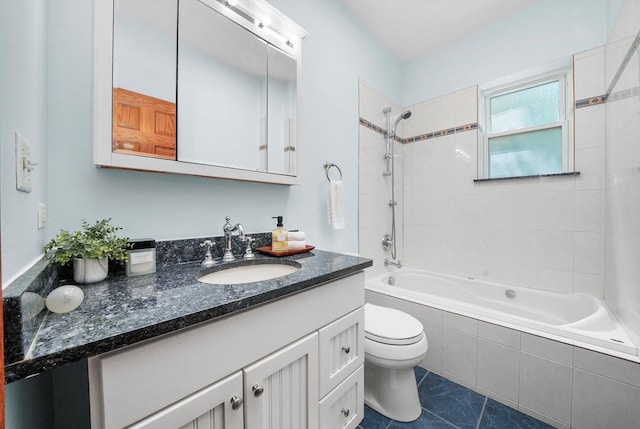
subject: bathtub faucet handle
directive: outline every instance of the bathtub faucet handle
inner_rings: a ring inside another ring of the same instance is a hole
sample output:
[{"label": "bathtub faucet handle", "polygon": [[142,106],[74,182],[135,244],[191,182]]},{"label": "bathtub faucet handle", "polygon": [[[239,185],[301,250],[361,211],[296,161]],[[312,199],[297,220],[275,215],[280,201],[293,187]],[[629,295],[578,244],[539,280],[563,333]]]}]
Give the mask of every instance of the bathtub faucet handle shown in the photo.
[{"label": "bathtub faucet handle", "polygon": [[385,259],[384,264],[385,267],[387,267],[390,265],[396,266],[398,269],[402,268],[402,264],[400,260],[397,260],[397,262],[394,262],[388,259]]}]

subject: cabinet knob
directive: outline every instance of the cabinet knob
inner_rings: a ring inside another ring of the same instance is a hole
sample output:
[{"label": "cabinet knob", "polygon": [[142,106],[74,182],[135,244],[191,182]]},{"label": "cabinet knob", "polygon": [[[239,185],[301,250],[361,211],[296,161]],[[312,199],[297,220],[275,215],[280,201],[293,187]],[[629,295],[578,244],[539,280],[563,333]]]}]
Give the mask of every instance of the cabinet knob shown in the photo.
[{"label": "cabinet knob", "polygon": [[348,346],[342,346],[342,350],[346,353],[344,354],[349,354],[350,352],[350,347]]},{"label": "cabinet knob", "polygon": [[254,394],[255,397],[258,397],[262,395],[264,391],[264,387],[257,384],[256,384],[252,386],[252,390]]},{"label": "cabinet knob", "polygon": [[243,404],[243,400],[242,398],[237,396],[233,396],[230,401],[232,409],[233,410],[238,410]]},{"label": "cabinet knob", "polygon": [[350,410],[348,409],[343,408],[341,411],[342,414],[345,418],[349,416],[350,412]]}]

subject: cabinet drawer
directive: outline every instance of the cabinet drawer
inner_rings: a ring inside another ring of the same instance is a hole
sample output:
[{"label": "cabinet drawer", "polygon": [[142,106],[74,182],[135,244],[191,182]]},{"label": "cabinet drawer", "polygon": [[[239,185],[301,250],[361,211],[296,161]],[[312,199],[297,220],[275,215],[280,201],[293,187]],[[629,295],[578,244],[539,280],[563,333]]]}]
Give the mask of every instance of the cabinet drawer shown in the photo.
[{"label": "cabinet drawer", "polygon": [[319,396],[322,397],[332,390],[357,368],[364,363],[364,308],[361,307],[319,330],[319,350],[320,354],[319,369]]},{"label": "cabinet drawer", "polygon": [[364,416],[364,365],[361,366],[329,394],[320,402],[320,427],[324,429],[354,429],[361,422]]}]

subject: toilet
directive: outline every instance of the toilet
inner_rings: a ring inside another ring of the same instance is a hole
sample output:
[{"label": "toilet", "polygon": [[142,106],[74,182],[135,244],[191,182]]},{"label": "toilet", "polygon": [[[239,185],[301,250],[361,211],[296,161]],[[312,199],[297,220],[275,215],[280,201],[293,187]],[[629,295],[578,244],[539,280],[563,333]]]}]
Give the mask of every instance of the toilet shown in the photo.
[{"label": "toilet", "polygon": [[365,308],[365,369],[364,398],[365,404],[392,420],[407,422],[415,420],[420,416],[422,410],[419,400],[414,368],[422,362],[426,354],[428,345],[422,324],[414,317],[401,311],[366,303]]}]

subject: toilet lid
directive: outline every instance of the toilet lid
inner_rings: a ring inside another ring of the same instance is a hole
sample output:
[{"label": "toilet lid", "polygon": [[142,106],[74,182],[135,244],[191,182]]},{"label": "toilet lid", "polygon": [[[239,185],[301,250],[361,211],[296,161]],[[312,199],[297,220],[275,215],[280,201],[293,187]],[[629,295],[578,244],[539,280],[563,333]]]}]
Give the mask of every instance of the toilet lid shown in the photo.
[{"label": "toilet lid", "polygon": [[423,326],[417,319],[410,315],[394,309],[369,304],[365,304],[365,337],[384,344],[401,345],[413,344],[419,341],[423,335]]}]

